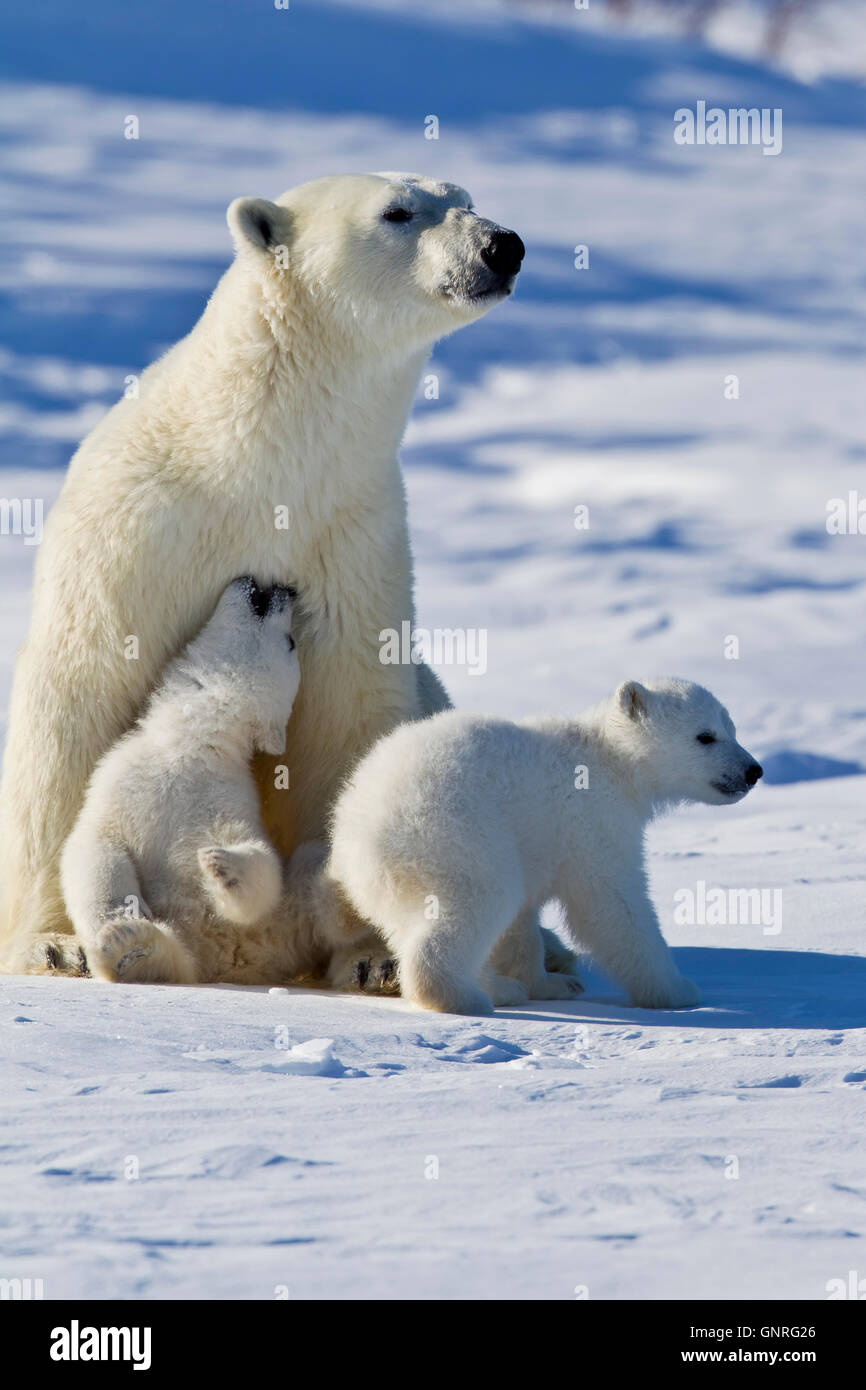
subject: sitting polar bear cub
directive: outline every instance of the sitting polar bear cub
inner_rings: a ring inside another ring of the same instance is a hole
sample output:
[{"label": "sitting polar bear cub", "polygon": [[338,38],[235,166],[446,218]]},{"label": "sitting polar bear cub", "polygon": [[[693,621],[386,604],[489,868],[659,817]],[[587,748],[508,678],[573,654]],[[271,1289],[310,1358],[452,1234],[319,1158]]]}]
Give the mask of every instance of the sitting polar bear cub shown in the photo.
[{"label": "sitting polar bear cub", "polygon": [[681,800],[726,805],[742,799],[763,771],[737,740],[729,714],[709,692],[692,683],[671,679],[645,684],[626,682],[606,704],[580,718],[528,720],[520,723],[449,712],[398,729],[376,745],[356,769],[334,809],[329,874],[358,911],[381,929],[398,957],[402,993],[421,1005],[446,1012],[486,1014],[497,1004],[521,1002],[527,995],[518,983],[497,973],[494,945],[517,915],[555,898],[564,906],[570,934],[626,989],[638,1007],[681,1008],[699,1003],[698,988],[679,974],[660,931],[648,892],[644,861],[644,828],[658,810]]},{"label": "sitting polar bear cub", "polygon": [[105,755],[93,773],[80,814],[62,853],[61,879],[66,905],[92,974],[107,980],[180,983],[223,981],[270,984],[308,971],[328,957],[325,936],[334,923],[335,897],[321,875],[322,846],[302,845],[285,869],[263,828],[250,759],[256,749],[276,756],[284,750],[286,728],[299,684],[299,664],[291,632],[291,594],[287,587],[263,588],[246,576],[229,584],[205,628],[168,667],[140,722]]}]

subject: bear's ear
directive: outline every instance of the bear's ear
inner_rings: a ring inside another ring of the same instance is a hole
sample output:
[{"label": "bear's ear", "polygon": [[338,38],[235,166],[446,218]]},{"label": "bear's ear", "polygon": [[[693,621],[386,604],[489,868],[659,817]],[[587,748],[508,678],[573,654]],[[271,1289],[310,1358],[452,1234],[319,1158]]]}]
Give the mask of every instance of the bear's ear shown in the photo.
[{"label": "bear's ear", "polygon": [[287,210],[265,199],[252,197],[239,197],[231,203],[227,211],[227,221],[237,251],[249,247],[259,251],[270,251],[274,246],[287,244],[289,235],[289,215]]},{"label": "bear's ear", "polygon": [[628,681],[621,684],[616,691],[615,698],[616,707],[629,718],[636,721],[646,716],[648,712],[649,691],[637,681]]}]

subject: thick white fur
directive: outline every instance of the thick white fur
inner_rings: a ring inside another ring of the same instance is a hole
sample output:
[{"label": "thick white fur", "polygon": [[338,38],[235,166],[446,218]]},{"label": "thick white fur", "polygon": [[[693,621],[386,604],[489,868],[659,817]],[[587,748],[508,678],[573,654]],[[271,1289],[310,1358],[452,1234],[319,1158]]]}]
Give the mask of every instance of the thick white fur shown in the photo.
[{"label": "thick white fur", "polygon": [[[658,809],[683,800],[727,805],[747,793],[746,769],[759,773],[752,757],[737,743],[731,718],[711,693],[686,681],[666,680],[644,684],[626,682],[608,703],[580,718],[512,722],[451,712],[400,728],[378,743],[356,769],[334,808],[329,873],[358,911],[377,925],[398,956],[402,993],[425,1007],[459,1013],[489,1013],[493,1003],[514,1002],[513,981],[502,981],[493,950],[508,925],[553,898],[564,906],[570,935],[644,1007],[679,1008],[698,1003],[698,989],[679,974],[660,931],[648,892],[644,861],[644,828]],[[580,768],[588,770],[588,786],[579,789]]]},{"label": "thick white fur", "polygon": [[[36,568],[31,630],[16,667],[5,755],[0,832],[3,955],[8,969],[28,958],[34,934],[70,930],[59,882],[59,860],[96,762],[136,718],[165,666],[199,630],[229,580],[244,573],[297,587],[296,630],[304,678],[287,736],[292,795],[274,791],[274,757],[259,756],[257,776],[265,823],[281,852],[321,835],[336,788],[357,757],[397,723],[448,706],[445,692],[429,668],[380,662],[379,633],[414,618],[412,564],[398,448],[421,368],[434,340],[474,320],[511,291],[487,271],[479,253],[495,225],[473,215],[464,189],[410,175],[328,177],[294,189],[277,200],[237,199],[227,214],[237,253],[194,330],[142,375],[139,398],[120,401],[80,446],[47,524]],[[412,207],[411,222],[388,223],[381,212],[394,204]],[[279,509],[288,509],[288,529],[276,524]]]},{"label": "thick white fur", "polygon": [[226,981],[274,985],[319,965],[329,922],[316,847],[302,847],[286,871],[263,826],[249,760],[255,748],[280,754],[299,679],[297,652],[289,647],[291,612],[288,591],[280,588],[263,598],[247,579],[229,584],[204,630],[168,668],[141,721],[104,756],[92,775],[80,814],[62,853],[61,882],[68,911],[92,974],[111,981],[179,983]]}]

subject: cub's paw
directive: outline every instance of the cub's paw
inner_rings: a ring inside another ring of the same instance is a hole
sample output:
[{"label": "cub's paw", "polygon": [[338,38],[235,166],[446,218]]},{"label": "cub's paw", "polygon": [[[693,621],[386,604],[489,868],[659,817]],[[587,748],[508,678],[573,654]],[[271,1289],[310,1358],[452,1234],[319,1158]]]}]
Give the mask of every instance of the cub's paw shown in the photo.
[{"label": "cub's paw", "polygon": [[437,981],[427,981],[410,992],[408,996],[412,1002],[432,1011],[460,1015],[482,1017],[491,1016],[494,1011],[494,1002],[484,989],[468,984],[450,986]]},{"label": "cub's paw", "polygon": [[509,976],[496,974],[486,974],[483,980],[483,984],[492,999],[494,1007],[506,1007],[520,1005],[528,1002],[529,996],[528,990],[522,982]]},{"label": "cub's paw", "polygon": [[675,1008],[687,1008],[697,1006],[701,1001],[700,989],[695,983],[681,976],[673,993],[673,1000],[668,1007]]},{"label": "cub's paw", "polygon": [[631,991],[632,1002],[638,1007],[660,1009],[681,1009],[693,1007],[700,1003],[700,991],[694,983],[684,977],[680,976],[674,980],[646,988],[635,989]]},{"label": "cub's paw", "polygon": [[554,1000],[563,1001],[575,998],[584,992],[584,988],[581,982],[575,975],[549,972],[545,972],[542,976],[535,980],[530,988],[529,997],[538,1000]]},{"label": "cub's paw", "polygon": [[147,919],[131,919],[107,924],[99,929],[90,948],[90,961],[92,972],[97,978],[114,982],[130,982],[141,978],[145,963],[152,954],[155,942],[155,928]]},{"label": "cub's paw", "polygon": [[191,950],[178,936],[174,928],[168,923],[138,918],[104,922],[95,932],[88,946],[90,964],[93,975],[104,980],[123,983],[194,984],[200,980],[199,968]]},{"label": "cub's paw", "polygon": [[270,846],[249,843],[232,846],[210,846],[199,849],[198,859],[206,891],[218,915],[239,925],[252,925],[276,906],[280,896],[282,879],[279,858]]},{"label": "cub's paw", "polygon": [[560,938],[556,933],[547,928],[541,927],[540,932],[544,949],[544,967],[546,974],[557,973],[576,977],[578,972],[579,958]]}]

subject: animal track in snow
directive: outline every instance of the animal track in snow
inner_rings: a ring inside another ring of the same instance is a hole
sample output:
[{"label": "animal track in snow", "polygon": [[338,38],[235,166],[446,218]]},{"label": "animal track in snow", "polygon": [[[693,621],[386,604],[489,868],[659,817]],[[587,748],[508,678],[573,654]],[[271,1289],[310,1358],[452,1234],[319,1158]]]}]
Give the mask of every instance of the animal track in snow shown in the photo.
[{"label": "animal track in snow", "polygon": [[767,1080],[751,1081],[741,1081],[736,1084],[741,1089],[795,1089],[801,1087],[808,1077],[792,1074],[788,1074]]},{"label": "animal track in snow", "polygon": [[506,1063],[525,1058],[529,1055],[525,1049],[516,1044],[499,1039],[492,1038],[485,1034],[478,1034],[449,1052],[442,1054],[443,1060],[460,1062],[491,1063]]}]

